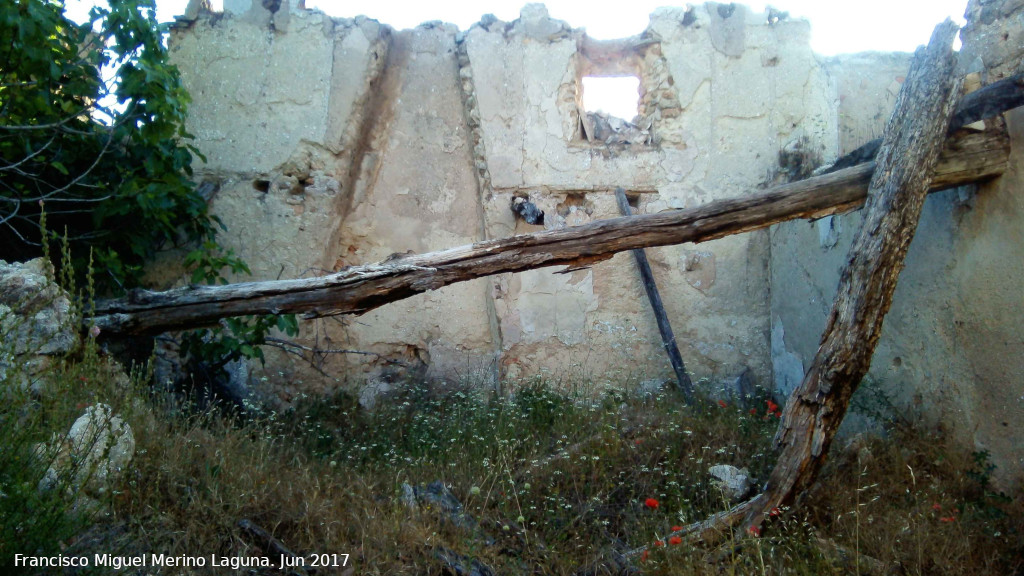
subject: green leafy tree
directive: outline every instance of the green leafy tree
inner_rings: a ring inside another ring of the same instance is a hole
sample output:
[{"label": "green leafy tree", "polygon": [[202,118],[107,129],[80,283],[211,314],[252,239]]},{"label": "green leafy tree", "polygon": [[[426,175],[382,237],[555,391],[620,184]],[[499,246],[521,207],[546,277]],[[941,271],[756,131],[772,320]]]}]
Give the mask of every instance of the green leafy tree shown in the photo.
[{"label": "green leafy tree", "polygon": [[[79,275],[87,274],[91,254],[101,289],[115,292],[140,284],[144,265],[161,249],[191,247],[183,259],[194,283],[226,282],[220,271],[250,273],[244,262],[220,247],[216,239],[221,222],[209,213],[206,200],[191,180],[193,158],[201,156],[184,127],[189,98],[176,67],[170,64],[164,41],[165,27],[156,21],[154,0],[110,0],[107,8],[92,8],[88,21],[78,24],[65,17],[63,0],[0,0],[0,259],[21,260],[44,254],[64,254]],[[263,359],[261,348],[271,327],[292,335],[298,333],[295,316],[233,318],[212,329],[193,332],[183,337],[183,351],[197,372],[223,378],[225,363],[244,357]],[[48,250],[46,244],[61,239],[70,250]],[[65,267],[62,277],[74,278]]]},{"label": "green leafy tree", "polygon": [[[215,239],[220,222],[208,213],[207,202],[190,179],[192,159],[199,154],[184,127],[188,97],[176,68],[168,62],[162,26],[156,22],[154,0],[109,0],[109,8],[93,8],[88,21],[79,25],[65,18],[62,0],[7,0],[0,3],[0,259],[22,259],[42,254],[39,214],[45,206],[49,228],[55,236],[66,234],[77,257],[85,259],[92,250],[104,288],[124,288],[139,284],[144,263],[162,249],[193,246],[185,262],[192,267],[192,282],[222,281],[221,269],[248,272],[244,262],[221,250]],[[80,272],[84,267],[82,260],[73,262]]]}]

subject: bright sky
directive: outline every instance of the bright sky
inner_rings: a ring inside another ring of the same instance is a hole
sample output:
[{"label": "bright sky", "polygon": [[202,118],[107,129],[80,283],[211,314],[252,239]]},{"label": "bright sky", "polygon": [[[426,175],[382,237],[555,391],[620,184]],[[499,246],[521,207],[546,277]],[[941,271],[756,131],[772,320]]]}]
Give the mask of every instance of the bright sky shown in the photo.
[{"label": "bright sky", "polygon": [[[962,26],[967,0],[774,0],[771,4],[778,9],[788,11],[792,16],[808,18],[812,24],[812,47],[816,52],[825,55],[873,50],[884,51],[913,51],[918,45],[926,43],[934,26],[949,16]],[[384,0],[363,1],[343,0],[307,0],[307,7],[315,7],[335,16],[348,17],[366,15],[399,29],[411,28],[425,21],[441,20],[453,23],[465,31],[484,14],[490,13],[507,22],[516,19],[525,0]],[[684,3],[670,0],[630,0],[625,2],[607,3],[590,0],[547,0],[546,4],[552,17],[565,20],[574,27],[584,27],[592,37],[605,39],[631,36],[640,33],[648,23],[648,16],[656,7]],[[157,0],[159,18],[166,22],[183,13],[188,0]],[[95,0],[66,0],[69,9],[82,14]],[[754,1],[744,3],[759,12],[764,11],[765,3]],[[223,0],[210,0],[216,9]]]},{"label": "bright sky", "polygon": [[[790,12],[791,17],[804,17],[811,21],[811,46],[816,52],[825,56],[866,51],[910,51],[927,42],[934,26],[949,17],[962,26],[967,0],[773,0],[772,5],[777,9]],[[437,20],[454,23],[463,31],[489,12],[505,22],[515,20],[526,0],[377,0],[369,1],[347,0],[306,0],[308,6],[338,17],[368,16],[399,29],[411,28],[423,22]],[[592,0],[547,0],[546,4],[552,17],[566,21],[572,26],[585,28],[590,36],[603,39],[627,37],[643,32],[649,21],[649,14],[660,6],[673,4],[673,0],[634,0],[612,3],[599,3]],[[167,21],[184,12],[188,0],[157,0],[159,20]],[[80,19],[97,0],[65,0],[72,18]],[[742,2],[758,12],[764,12],[765,3],[754,1]],[[599,105],[586,98],[587,109],[598,109]],[[219,9],[223,0],[210,0],[215,9]],[[628,118],[631,114],[609,111]],[[636,109],[635,101],[625,108]],[[676,0],[675,5],[685,4]]]}]

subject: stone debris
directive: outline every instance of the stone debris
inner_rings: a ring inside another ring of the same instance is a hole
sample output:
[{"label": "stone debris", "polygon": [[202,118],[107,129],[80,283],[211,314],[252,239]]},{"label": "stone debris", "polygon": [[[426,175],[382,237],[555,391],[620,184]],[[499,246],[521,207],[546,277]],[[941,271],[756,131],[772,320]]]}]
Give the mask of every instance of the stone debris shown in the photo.
[{"label": "stone debris", "polygon": [[585,138],[590,141],[601,142],[607,145],[618,144],[651,144],[651,134],[649,129],[644,129],[633,123],[600,111],[586,113],[583,123]]},{"label": "stone debris", "polygon": [[752,485],[752,481],[746,468],[739,469],[731,465],[716,465],[709,468],[709,474],[715,479],[715,483],[729,501],[733,502],[741,500],[747,496],[751,491]]},{"label": "stone debris", "polygon": [[435,481],[426,485],[412,486],[406,483],[401,486],[402,494],[401,499],[404,505],[415,513],[421,510],[437,512],[440,516],[443,522],[448,523],[472,535],[489,546],[494,544],[494,540],[483,533],[479,524],[474,518],[465,512],[461,503],[441,481]]},{"label": "stone debris", "polygon": [[434,550],[434,556],[443,564],[446,569],[446,574],[452,574],[456,576],[492,576],[495,574],[493,570],[478,561],[478,560],[461,555],[445,547],[436,547]]}]

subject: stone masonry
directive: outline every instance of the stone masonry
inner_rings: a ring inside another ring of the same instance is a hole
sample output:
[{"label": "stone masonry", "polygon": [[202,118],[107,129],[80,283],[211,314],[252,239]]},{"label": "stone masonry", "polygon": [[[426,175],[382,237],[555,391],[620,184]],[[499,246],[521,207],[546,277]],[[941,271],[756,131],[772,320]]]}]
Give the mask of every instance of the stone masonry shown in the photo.
[{"label": "stone masonry", "polygon": [[[803,158],[808,170],[881,134],[910,60],[907,54],[863,54],[822,59],[809,49],[810,24],[774,10],[757,14],[740,5],[714,3],[655,11],[645,32],[632,38],[598,42],[530,3],[513,23],[486,16],[465,32],[437,21],[399,32],[367,18],[334,18],[286,0],[273,12],[257,1],[233,0],[218,14],[192,7],[171,33],[171,53],[194,100],[188,126],[208,160],[195,173],[215,190],[210,203],[229,229],[222,239],[249,262],[256,279],[295,278],[385,259],[395,253],[434,251],[491,238],[575,225],[618,215],[613,190],[624,187],[636,213],[656,213],[749,193],[786,176],[779,155]],[[300,341],[308,346],[372,353],[326,355],[317,371],[293,358],[269,354],[266,375],[282,399],[344,383],[381,390],[406,374],[508,387],[536,375],[566,384],[648,383],[673,377],[631,255],[624,254],[576,272],[544,269],[457,284],[379,308],[360,317],[304,321]],[[1010,476],[1024,476],[1022,433],[999,422],[1020,422],[1023,416],[1021,311],[1024,253],[1006,258],[1004,250],[1021,251],[1022,208],[1011,191],[1017,169],[996,183],[973,190],[946,191],[929,199],[871,374],[899,403],[951,424],[994,455]],[[699,387],[726,390],[744,373],[756,383],[783,394],[794,387],[814,352],[858,218],[855,214],[809,222],[799,221],[706,243],[650,249],[648,253],[685,361]],[[964,41],[965,69],[996,80],[1021,62],[997,38],[1022,33],[1020,2],[972,2]],[[640,78],[637,117],[612,122],[582,110],[582,77],[626,75]],[[528,200],[545,214],[531,225],[510,208]],[[1017,142],[1022,118],[1009,115]],[[169,285],[178,279],[169,270],[160,280]]]}]

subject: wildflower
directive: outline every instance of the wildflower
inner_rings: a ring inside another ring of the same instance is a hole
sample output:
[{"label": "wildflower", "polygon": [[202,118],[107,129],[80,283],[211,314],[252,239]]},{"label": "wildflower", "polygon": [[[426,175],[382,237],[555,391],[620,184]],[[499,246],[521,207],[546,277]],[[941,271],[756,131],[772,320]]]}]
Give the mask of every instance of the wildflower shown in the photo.
[{"label": "wildflower", "polygon": [[761,531],[759,527],[751,525],[747,530],[747,532],[755,537],[760,537],[761,533]]},{"label": "wildflower", "polygon": [[671,536],[668,541],[669,545],[678,545],[682,543],[682,538],[678,536]]},{"label": "wildflower", "polygon": [[776,517],[780,515],[781,513],[780,509],[778,507],[774,507],[770,510],[769,515],[772,517]]},{"label": "wildflower", "polygon": [[80,375],[79,380],[83,382],[87,382],[88,380],[89,379],[85,376],[81,376]]},{"label": "wildflower", "polygon": [[683,530],[683,527],[681,526],[672,526],[671,530],[674,532],[677,532]]},{"label": "wildflower", "polygon": [[89,330],[89,334],[91,338],[95,339],[99,336],[101,331],[99,327],[95,325],[93,325]]},{"label": "wildflower", "polygon": [[474,486],[470,488],[470,494],[474,496],[479,495],[481,491],[479,487],[475,486]]},{"label": "wildflower", "polygon": [[640,560],[641,562],[645,562],[648,558],[649,554],[649,551],[645,549],[642,553]]},{"label": "wildflower", "polygon": [[723,400],[719,400],[718,403],[722,408],[727,408],[728,406],[728,404]]},{"label": "wildflower", "polygon": [[940,522],[947,523],[951,523],[956,521],[956,517],[954,516],[950,516],[948,517],[941,517],[939,518]]},{"label": "wildflower", "polygon": [[654,542],[654,546],[657,547],[662,547],[665,545],[664,541],[660,540],[658,540]]},{"label": "wildflower", "polygon": [[659,505],[659,501],[654,498],[647,498],[645,501],[645,506],[651,509],[657,509]]},{"label": "wildflower", "polygon": [[942,508],[941,504],[937,503],[935,503],[932,505],[932,509],[936,511],[940,511]]},{"label": "wildflower", "polygon": [[752,415],[757,415],[757,410],[756,408],[752,408],[749,413]]},{"label": "wildflower", "polygon": [[530,490],[531,488],[531,484],[529,483],[524,483],[523,485],[523,489],[526,490]]},{"label": "wildflower", "polygon": [[634,445],[640,445],[642,442],[642,440],[638,438],[634,441]]}]

